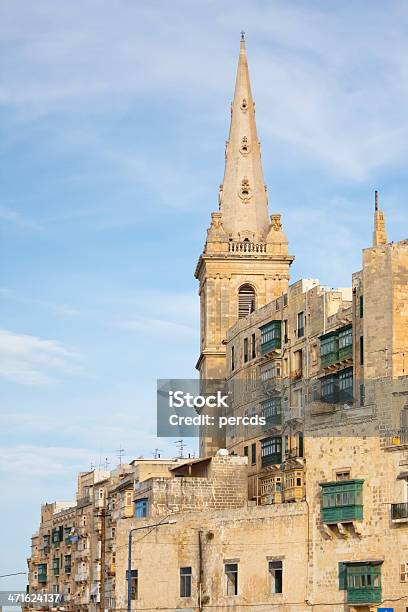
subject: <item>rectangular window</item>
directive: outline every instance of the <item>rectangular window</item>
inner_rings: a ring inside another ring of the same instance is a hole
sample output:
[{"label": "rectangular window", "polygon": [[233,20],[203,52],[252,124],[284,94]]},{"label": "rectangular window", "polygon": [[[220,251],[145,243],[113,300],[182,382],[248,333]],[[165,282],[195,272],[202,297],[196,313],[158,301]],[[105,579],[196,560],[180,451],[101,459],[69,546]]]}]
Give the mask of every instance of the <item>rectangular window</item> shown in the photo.
[{"label": "rectangular window", "polygon": [[284,343],[286,344],[288,341],[288,321],[287,319],[283,321],[283,329]]},{"label": "rectangular window", "polygon": [[251,337],[251,358],[254,359],[255,359],[256,355],[256,336],[254,332]]},{"label": "rectangular window", "polygon": [[143,499],[136,500],[135,503],[135,516],[138,518],[144,518],[148,516],[148,499],[146,498],[141,498]]},{"label": "rectangular window", "polygon": [[360,350],[360,365],[364,365],[364,340],[363,336],[360,336],[359,348]]},{"label": "rectangular window", "polygon": [[233,371],[235,368],[235,357],[234,352],[235,354],[234,347],[233,345],[231,348],[231,370]]},{"label": "rectangular window", "polygon": [[251,446],[251,461],[252,465],[256,464],[256,443],[253,443]]},{"label": "rectangular window", "polygon": [[283,592],[283,566],[282,561],[278,560],[276,561],[269,561],[269,569],[271,589],[271,593],[275,594]]},{"label": "rectangular window", "polygon": [[192,567],[181,567],[180,570],[180,597],[191,597],[192,589]]},{"label": "rectangular window", "polygon": [[245,446],[244,449],[244,456],[248,457],[248,446]]},{"label": "rectangular window", "polygon": [[304,336],[304,332],[305,322],[304,312],[303,311],[298,313],[297,318],[297,337],[299,338]]},{"label": "rectangular window", "polygon": [[248,346],[248,338],[244,338],[244,363],[248,362],[249,357]]},{"label": "rectangular window", "polygon": [[226,590],[226,596],[234,596],[238,595],[238,563],[225,563]]},{"label": "rectangular window", "polygon": [[364,298],[362,294],[359,299],[359,310],[360,318],[363,318],[364,314]]},{"label": "rectangular window", "polygon": [[53,559],[53,572],[55,576],[58,576],[60,572],[60,558],[58,557],[54,558]]}]

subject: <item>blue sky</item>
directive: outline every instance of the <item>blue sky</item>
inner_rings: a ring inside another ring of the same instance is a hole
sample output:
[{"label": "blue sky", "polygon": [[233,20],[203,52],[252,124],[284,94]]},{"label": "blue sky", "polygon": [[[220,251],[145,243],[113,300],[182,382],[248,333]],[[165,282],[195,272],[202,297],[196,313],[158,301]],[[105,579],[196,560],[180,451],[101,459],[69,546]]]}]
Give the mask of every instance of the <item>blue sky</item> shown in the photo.
[{"label": "blue sky", "polygon": [[[380,190],[380,205],[385,211],[391,240],[407,238],[406,214],[408,133],[408,8],[405,2],[305,2],[281,0],[224,1],[95,1],[0,1],[0,367],[1,417],[0,470],[4,495],[0,558],[0,574],[24,570],[30,535],[38,523],[41,500],[73,499],[76,472],[108,458],[113,468],[119,446],[126,450],[126,459],[151,455],[155,447],[174,453],[172,442],[155,439],[155,378],[193,377],[198,345],[198,302],[194,269],[218,195],[241,30],[246,30],[248,55],[271,212],[280,212],[295,260],[291,278],[313,277],[330,286],[347,286],[360,265],[361,249],[370,244],[374,188]],[[21,586],[24,582],[2,582],[2,588]]]}]

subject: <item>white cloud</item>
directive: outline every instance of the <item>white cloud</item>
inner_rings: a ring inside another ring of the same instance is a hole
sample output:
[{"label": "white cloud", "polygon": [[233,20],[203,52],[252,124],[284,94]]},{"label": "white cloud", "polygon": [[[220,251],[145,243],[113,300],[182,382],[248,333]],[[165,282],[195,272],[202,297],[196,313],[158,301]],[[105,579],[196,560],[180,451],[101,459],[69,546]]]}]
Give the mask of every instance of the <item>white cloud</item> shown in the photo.
[{"label": "white cloud", "polygon": [[75,478],[75,470],[84,470],[89,469],[92,458],[90,451],[83,448],[57,447],[43,447],[32,445],[25,445],[21,444],[13,447],[0,447],[0,471],[6,474],[11,474],[15,477],[26,476],[24,477],[46,478],[61,475],[65,475],[74,480]]},{"label": "white cloud", "polygon": [[0,376],[16,383],[27,385],[42,385],[51,383],[55,380],[54,375],[58,376],[64,373],[71,373],[78,368],[78,361],[79,355],[66,349],[59,343],[53,340],[44,340],[35,336],[18,334],[5,330],[0,330]]},{"label": "white cloud", "polygon": [[2,222],[5,224],[11,224],[23,229],[38,230],[42,227],[36,222],[29,218],[25,215],[14,209],[0,205],[0,223]]},{"label": "white cloud", "polygon": [[[3,69],[3,85],[0,91],[1,102],[23,117],[69,111],[92,110],[92,114],[122,113],[148,95],[191,112],[191,105],[199,101],[203,109],[214,108],[214,92],[220,104],[225,94],[231,95],[239,29],[246,23],[250,63],[264,140],[287,144],[308,162],[310,156],[336,174],[360,181],[380,168],[397,163],[407,154],[408,126],[405,110],[408,102],[408,43],[406,36],[407,9],[405,3],[377,4],[367,13],[364,6],[341,4],[329,11],[324,3],[304,6],[275,1],[266,6],[264,2],[235,2],[234,11],[223,15],[213,3],[175,1],[168,6],[124,1],[120,10],[93,0],[81,4],[81,20],[76,7],[68,2],[42,2],[43,10],[17,1],[3,10],[0,32],[7,45]],[[143,176],[143,160],[114,152],[115,161],[130,175]],[[164,182],[170,187],[180,177],[180,167],[173,169],[169,159]],[[211,112],[207,109],[207,121],[213,121]],[[106,155],[106,148],[101,146],[101,155]],[[147,169],[146,181],[153,174]],[[206,9],[201,14],[196,5]],[[186,189],[193,192],[192,182]]]}]

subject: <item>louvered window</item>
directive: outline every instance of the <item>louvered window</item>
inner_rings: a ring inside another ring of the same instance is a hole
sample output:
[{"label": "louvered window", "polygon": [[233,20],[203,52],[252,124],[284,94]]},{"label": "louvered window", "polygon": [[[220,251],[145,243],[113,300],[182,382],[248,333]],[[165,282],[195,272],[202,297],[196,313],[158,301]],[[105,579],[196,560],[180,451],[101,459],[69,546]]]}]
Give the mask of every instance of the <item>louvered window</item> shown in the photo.
[{"label": "louvered window", "polygon": [[242,318],[255,311],[255,290],[249,285],[247,284],[240,287],[238,294],[238,317]]}]

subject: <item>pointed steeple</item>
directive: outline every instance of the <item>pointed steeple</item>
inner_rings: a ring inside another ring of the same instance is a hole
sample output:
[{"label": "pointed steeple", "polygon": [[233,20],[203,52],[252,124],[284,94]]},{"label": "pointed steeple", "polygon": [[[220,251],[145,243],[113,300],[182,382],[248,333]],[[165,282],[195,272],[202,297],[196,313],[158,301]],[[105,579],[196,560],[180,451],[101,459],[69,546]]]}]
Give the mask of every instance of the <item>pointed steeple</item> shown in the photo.
[{"label": "pointed steeple", "polygon": [[267,193],[262,170],[260,146],[257,133],[255,115],[255,107],[252,96],[245,45],[244,33],[242,33],[234,97],[231,109],[231,120],[229,138],[226,148],[225,170],[223,183],[220,188],[220,209],[223,227],[228,236],[234,240],[241,241],[247,238],[252,242],[262,242],[266,239],[270,223],[268,213]]},{"label": "pointed steeple", "polygon": [[375,194],[375,204],[374,221],[373,242],[373,246],[377,246],[383,244],[387,244],[387,237],[385,223],[384,213],[379,209],[378,200],[378,192],[376,189]]}]

